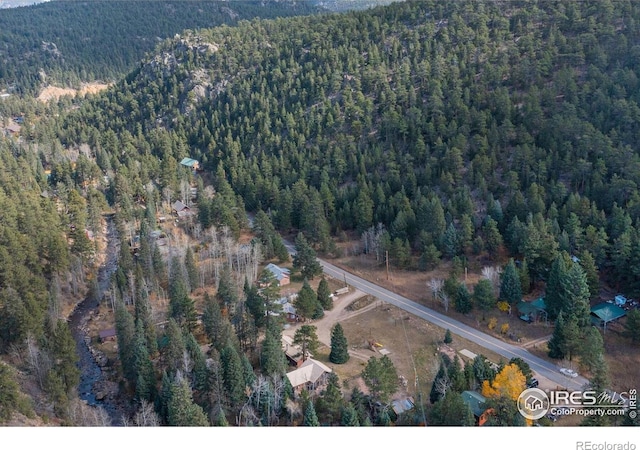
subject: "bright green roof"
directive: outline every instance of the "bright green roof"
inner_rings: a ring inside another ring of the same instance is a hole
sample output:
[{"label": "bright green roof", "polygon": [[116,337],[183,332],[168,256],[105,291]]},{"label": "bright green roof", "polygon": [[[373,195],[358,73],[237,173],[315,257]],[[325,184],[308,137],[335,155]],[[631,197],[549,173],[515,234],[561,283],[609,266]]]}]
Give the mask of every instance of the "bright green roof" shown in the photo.
[{"label": "bright green roof", "polygon": [[479,417],[486,409],[484,406],[486,399],[483,395],[475,391],[463,391],[461,394],[464,402],[470,406],[471,410],[475,416]]},{"label": "bright green roof", "polygon": [[546,311],[546,305],[544,301],[544,297],[541,297],[531,302],[521,301],[517,304],[517,308],[520,314],[529,314],[535,312],[542,311]]},{"label": "bright green roof", "polygon": [[183,158],[180,163],[182,165],[189,167],[193,167],[193,166],[198,164],[198,161],[194,159],[188,158]]},{"label": "bright green roof", "polygon": [[591,313],[595,315],[605,323],[615,320],[626,315],[625,310],[614,304],[603,302],[591,308]]}]

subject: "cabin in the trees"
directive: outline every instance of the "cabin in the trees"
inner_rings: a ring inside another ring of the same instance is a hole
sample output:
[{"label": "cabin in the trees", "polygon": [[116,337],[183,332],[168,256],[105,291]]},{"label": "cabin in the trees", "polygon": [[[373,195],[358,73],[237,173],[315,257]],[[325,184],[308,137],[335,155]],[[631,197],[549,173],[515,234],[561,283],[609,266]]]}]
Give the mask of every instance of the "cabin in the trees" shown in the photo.
[{"label": "cabin in the trees", "polygon": [[177,217],[179,218],[183,218],[187,217],[191,215],[191,211],[189,207],[182,202],[178,200],[172,205],[172,210]]},{"label": "cabin in the trees", "polygon": [[290,272],[287,268],[282,268],[270,262],[265,268],[265,269],[270,271],[274,276],[278,282],[280,286],[284,286],[290,284]]},{"label": "cabin in the trees", "polygon": [[183,158],[180,163],[181,165],[190,169],[194,172],[195,172],[200,169],[199,163],[200,162],[196,160],[191,158]]},{"label": "cabin in the trees", "polygon": [[101,330],[99,333],[99,338],[100,342],[113,341],[117,340],[116,339],[116,330],[113,328],[109,328],[111,329]]},{"label": "cabin in the trees", "polygon": [[485,424],[488,420],[493,411],[492,409],[486,407],[486,399],[483,395],[476,391],[467,390],[462,392],[461,394],[463,402],[469,406],[475,418],[476,424],[477,426],[481,426]]},{"label": "cabin in the trees", "polygon": [[309,358],[301,364],[299,368],[286,374],[293,388],[295,397],[300,395],[305,390],[311,394],[319,393],[327,385],[328,377],[332,370],[321,362]]}]

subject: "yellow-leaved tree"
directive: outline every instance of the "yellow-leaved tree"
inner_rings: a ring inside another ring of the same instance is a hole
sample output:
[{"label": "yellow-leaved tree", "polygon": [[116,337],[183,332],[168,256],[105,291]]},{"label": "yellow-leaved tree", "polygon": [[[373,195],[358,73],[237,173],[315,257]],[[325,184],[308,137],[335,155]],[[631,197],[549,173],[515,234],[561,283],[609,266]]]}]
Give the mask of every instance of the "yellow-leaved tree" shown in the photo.
[{"label": "yellow-leaved tree", "polygon": [[516,401],[522,391],[526,388],[526,378],[516,364],[508,364],[498,373],[492,383],[489,383],[487,379],[483,382],[482,389],[482,395],[488,398],[506,397]]}]

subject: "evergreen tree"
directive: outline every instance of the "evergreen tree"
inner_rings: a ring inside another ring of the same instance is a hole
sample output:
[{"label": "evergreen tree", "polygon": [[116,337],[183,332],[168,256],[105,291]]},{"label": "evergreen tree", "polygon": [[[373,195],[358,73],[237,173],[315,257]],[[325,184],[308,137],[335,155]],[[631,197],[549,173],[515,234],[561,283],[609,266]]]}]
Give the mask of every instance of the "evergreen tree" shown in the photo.
[{"label": "evergreen tree", "polygon": [[593,373],[600,361],[604,356],[604,352],[605,352],[603,339],[599,330],[595,327],[592,326],[585,329],[584,336],[578,349],[578,352],[580,356],[580,365],[590,372]]},{"label": "evergreen tree", "polygon": [[191,247],[188,247],[185,253],[184,262],[188,280],[189,284],[189,289],[192,293],[199,285],[199,278],[197,265],[196,261],[195,256]]},{"label": "evergreen tree", "polygon": [[20,392],[19,387],[14,378],[9,366],[0,361],[0,423],[10,420],[14,412],[20,410]]},{"label": "evergreen tree", "polygon": [[479,280],[474,289],[473,298],[475,304],[479,307],[482,312],[483,321],[484,320],[486,312],[495,307],[496,303],[496,299],[493,293],[493,288],[490,280],[484,278]]},{"label": "evergreen tree", "polygon": [[441,399],[436,402],[430,412],[429,417],[429,424],[435,426],[471,426],[475,425],[475,419],[469,405],[464,402],[460,393],[456,392],[450,392]]},{"label": "evergreen tree", "polygon": [[347,403],[341,410],[341,418],[340,425],[346,427],[357,427],[361,425],[358,418],[358,414],[354,407],[352,403]]},{"label": "evergreen tree", "polygon": [[317,291],[317,297],[324,310],[331,310],[333,307],[333,302],[329,285],[325,277],[323,276],[320,281]]},{"label": "evergreen tree", "polygon": [[313,280],[314,277],[322,274],[322,267],[316,257],[315,251],[305,238],[304,234],[299,233],[296,238],[295,242],[296,252],[293,259],[293,268],[301,273],[302,277],[308,279]]},{"label": "evergreen tree", "polygon": [[312,325],[303,325],[296,330],[294,335],[293,342],[296,344],[301,346],[304,361],[309,357],[310,352],[312,354],[316,352],[319,345],[319,343],[316,331],[318,331],[316,327]]},{"label": "evergreen tree", "polygon": [[171,386],[170,397],[167,403],[167,421],[169,426],[208,426],[209,422],[202,408],[193,402],[192,392],[187,381],[178,372]]},{"label": "evergreen tree", "polygon": [[220,357],[224,386],[230,401],[233,408],[239,408],[246,398],[245,389],[246,387],[241,360],[237,352],[233,346],[228,344],[221,350]]},{"label": "evergreen tree", "polygon": [[262,373],[268,376],[276,377],[284,375],[286,371],[287,363],[286,357],[282,349],[282,344],[279,336],[272,332],[267,332],[263,341],[260,356],[260,361]]},{"label": "evergreen tree", "polygon": [[461,283],[458,288],[454,302],[456,311],[465,314],[469,313],[473,307],[472,299],[471,295],[464,284]]},{"label": "evergreen tree", "polygon": [[362,374],[365,383],[369,388],[373,397],[384,403],[385,403],[392,394],[396,392],[398,383],[398,377],[396,369],[392,362],[386,354],[379,358],[373,357],[369,359]]},{"label": "evergreen tree", "polygon": [[177,257],[173,257],[172,271],[169,289],[169,317],[175,319],[178,324],[188,330],[192,332],[195,328],[197,318],[193,301],[189,296],[187,285],[187,281],[181,269],[182,265]]},{"label": "evergreen tree", "polygon": [[338,376],[333,372],[331,372],[328,377],[327,387],[325,389],[317,400],[316,409],[320,422],[324,425],[338,425],[340,419],[341,411],[345,404],[342,393],[340,389]]},{"label": "evergreen tree", "polygon": [[167,344],[163,351],[166,364],[170,374],[174,374],[178,370],[184,369],[184,357],[186,350],[186,346],[184,340],[182,331],[176,321],[172,317],[168,322],[166,328],[166,334]]},{"label": "evergreen tree", "polygon": [[346,338],[344,335],[344,331],[340,323],[336,323],[332,329],[331,336],[331,350],[329,355],[329,359],[332,363],[339,364],[344,364],[349,360],[350,356],[348,352],[348,343]]},{"label": "evergreen tree", "polygon": [[568,297],[567,276],[568,271],[567,266],[567,255],[563,253],[559,255],[554,261],[550,271],[545,291],[545,301],[546,309],[550,319],[555,319],[564,308],[569,301]]},{"label": "evergreen tree", "polygon": [[626,321],[624,326],[625,330],[625,335],[630,338],[635,343],[640,343],[640,311],[634,309],[627,313]]},{"label": "evergreen tree", "polygon": [[448,344],[452,343],[453,340],[451,332],[448,328],[445,333],[444,339],[443,343]]},{"label": "evergreen tree", "polygon": [[584,271],[586,276],[587,282],[589,288],[590,300],[594,300],[598,298],[600,294],[600,284],[599,273],[594,259],[591,253],[587,251],[583,251],[580,255],[579,260],[580,265]]},{"label": "evergreen tree", "polygon": [[509,304],[513,305],[522,300],[522,294],[520,280],[513,260],[511,259],[506,266],[502,275],[499,298],[504,301],[508,302]]},{"label": "evergreen tree", "polygon": [[451,386],[451,382],[449,378],[445,363],[441,361],[437,372],[431,387],[429,398],[432,405],[445,396]]},{"label": "evergreen tree", "polygon": [[134,370],[136,375],[135,384],[135,396],[138,401],[153,401],[155,397],[156,386],[155,373],[152,363],[150,359],[146,344],[146,337],[144,327],[141,321],[137,321],[135,337],[133,345],[133,358]]},{"label": "evergreen tree", "polygon": [[315,409],[313,402],[309,400],[307,404],[304,412],[303,425],[308,427],[311,426],[315,427],[320,425]]},{"label": "evergreen tree", "polygon": [[298,293],[298,297],[294,300],[294,306],[296,309],[296,313],[304,318],[311,318],[314,314],[318,305],[318,299],[316,294],[313,290],[309,284],[306,279],[305,280],[301,289]]},{"label": "evergreen tree", "polygon": [[58,320],[56,327],[51,338],[51,352],[54,360],[54,364],[53,368],[61,381],[66,393],[70,394],[76,389],[80,379],[80,371],[77,365],[79,358],[77,354],[76,345],[67,322],[62,320]]},{"label": "evergreen tree", "polygon": [[556,359],[563,359],[565,355],[564,348],[564,344],[565,338],[564,334],[565,322],[564,316],[561,311],[556,320],[553,334],[551,338],[548,342],[548,353],[549,357]]},{"label": "evergreen tree", "polygon": [[115,318],[115,325],[118,344],[118,353],[124,377],[131,383],[135,383],[137,376],[133,354],[133,345],[135,334],[135,321],[122,302],[116,303]]},{"label": "evergreen tree", "polygon": [[135,305],[135,321],[141,321],[144,329],[146,345],[149,355],[154,355],[158,352],[158,347],[155,327],[152,315],[152,308],[149,299],[148,291],[145,283],[143,277],[139,276],[136,278],[139,284],[138,293]]},{"label": "evergreen tree", "polygon": [[247,280],[245,280],[244,292],[246,297],[245,301],[245,305],[250,314],[253,317],[256,328],[262,328],[266,323],[265,315],[266,317],[265,303],[256,286],[250,286]]},{"label": "evergreen tree", "polygon": [[581,330],[590,325],[590,304],[589,300],[590,296],[586,274],[579,264],[573,264],[567,273],[568,295],[568,301],[563,307],[563,311],[576,319],[578,328]]}]

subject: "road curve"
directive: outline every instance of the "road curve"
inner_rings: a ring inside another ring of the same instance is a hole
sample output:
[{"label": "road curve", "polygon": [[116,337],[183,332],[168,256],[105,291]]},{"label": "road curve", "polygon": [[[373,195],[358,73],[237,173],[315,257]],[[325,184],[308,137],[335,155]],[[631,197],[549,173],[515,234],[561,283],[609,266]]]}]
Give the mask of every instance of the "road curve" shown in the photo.
[{"label": "road curve", "polygon": [[[319,259],[325,274],[344,281],[348,284],[361,291],[374,296],[381,300],[398,307],[443,329],[449,329],[452,333],[476,343],[502,356],[508,360],[514,357],[519,357],[528,363],[532,370],[556,384],[571,390],[581,390],[590,382],[585,377],[569,378],[559,372],[559,367],[543,359],[531,354],[528,350],[505,342],[406,298],[344,270],[324,260]],[[284,242],[291,254],[295,254],[295,247],[289,243]]]}]

